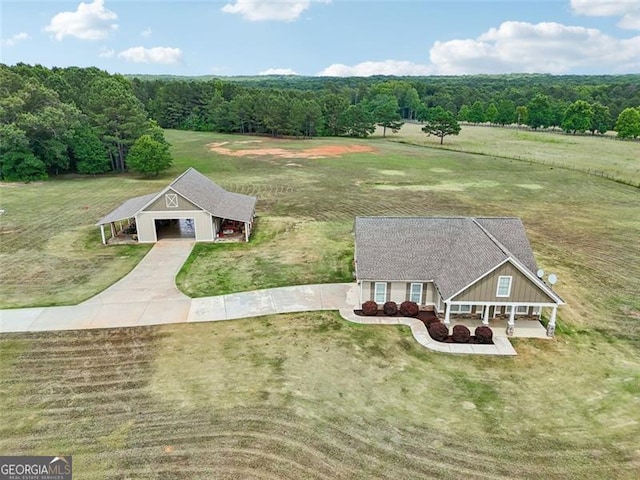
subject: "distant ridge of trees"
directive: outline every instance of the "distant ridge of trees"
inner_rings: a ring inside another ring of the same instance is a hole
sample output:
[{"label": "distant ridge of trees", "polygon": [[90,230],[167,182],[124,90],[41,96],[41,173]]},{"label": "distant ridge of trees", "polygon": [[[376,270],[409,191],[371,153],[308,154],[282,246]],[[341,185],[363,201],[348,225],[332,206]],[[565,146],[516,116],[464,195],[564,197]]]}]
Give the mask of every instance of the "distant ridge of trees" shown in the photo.
[{"label": "distant ridge of trees", "polygon": [[[287,75],[239,77],[222,77],[130,76],[136,96],[145,104],[150,115],[164,128],[227,132],[309,136],[322,135],[368,135],[370,125],[391,125],[388,108],[379,108],[390,97],[396,97],[398,122],[410,120],[425,121],[434,108],[441,108],[452,113],[459,120],[474,123],[511,124],[518,123],[536,128],[560,127],[574,133],[586,126],[587,131],[596,134],[612,129],[619,114],[626,109],[640,106],[640,74],[615,75],[559,76],[542,74],[511,74],[420,77],[310,77]],[[355,112],[360,123],[368,117],[359,110],[363,108],[369,112],[368,128],[352,124],[355,119],[353,108],[347,115],[348,107],[361,105]],[[590,108],[572,109],[570,117],[565,118],[567,111],[576,102],[586,102]]]}]

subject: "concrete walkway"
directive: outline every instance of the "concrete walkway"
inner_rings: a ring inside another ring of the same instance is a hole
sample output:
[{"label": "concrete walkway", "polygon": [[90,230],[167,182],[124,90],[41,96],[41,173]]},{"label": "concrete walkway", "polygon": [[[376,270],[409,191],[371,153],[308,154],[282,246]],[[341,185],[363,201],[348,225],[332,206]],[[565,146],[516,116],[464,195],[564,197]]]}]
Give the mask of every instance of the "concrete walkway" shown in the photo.
[{"label": "concrete walkway", "polygon": [[373,317],[359,316],[354,313],[353,309],[341,309],[340,313],[343,318],[355,323],[374,325],[405,325],[410,327],[413,336],[419,344],[433,351],[448,353],[466,354],[499,355],[512,356],[517,354],[506,336],[498,334],[494,329],[493,345],[485,345],[444,343],[433,340],[429,334],[423,322],[415,318],[401,317]]},{"label": "concrete walkway", "polygon": [[[354,323],[367,324],[401,324],[409,326],[415,339],[426,348],[437,352],[497,355],[517,355],[508,339],[498,328],[494,328],[494,345],[473,345],[440,343],[431,339],[423,323],[413,318],[393,317],[364,317],[355,315],[353,310],[359,307],[357,285],[353,283],[308,285],[259,290],[225,295],[192,299],[181,293],[175,286],[175,277],[191,252],[194,242],[185,240],[163,240],[158,242],[135,268],[125,277],[99,294],[76,306],[46,307],[0,310],[0,333],[50,331],[141,326],[176,323],[220,321],[286,313],[326,310],[338,310],[343,318]],[[543,328],[538,323],[537,328],[530,328],[532,336],[538,337]],[[516,336],[528,336],[526,328],[520,331],[516,323]]]}]

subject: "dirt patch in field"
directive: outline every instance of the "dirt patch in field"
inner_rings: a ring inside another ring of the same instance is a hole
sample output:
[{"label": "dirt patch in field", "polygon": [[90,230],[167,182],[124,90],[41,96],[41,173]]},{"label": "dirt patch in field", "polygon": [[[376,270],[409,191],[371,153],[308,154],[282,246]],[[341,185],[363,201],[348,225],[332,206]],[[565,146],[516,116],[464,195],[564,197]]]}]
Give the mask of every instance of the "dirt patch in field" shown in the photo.
[{"label": "dirt patch in field", "polygon": [[[279,147],[263,148],[239,149],[235,150],[226,147],[230,142],[220,142],[207,144],[211,151],[224,155],[236,157],[257,156],[274,156],[287,159],[299,158],[318,159],[330,157],[338,157],[344,154],[353,153],[370,153],[376,151],[373,147],[362,145],[329,145],[299,150],[291,150]],[[236,144],[249,142],[233,142]],[[252,143],[258,143],[261,141],[252,141]]]}]

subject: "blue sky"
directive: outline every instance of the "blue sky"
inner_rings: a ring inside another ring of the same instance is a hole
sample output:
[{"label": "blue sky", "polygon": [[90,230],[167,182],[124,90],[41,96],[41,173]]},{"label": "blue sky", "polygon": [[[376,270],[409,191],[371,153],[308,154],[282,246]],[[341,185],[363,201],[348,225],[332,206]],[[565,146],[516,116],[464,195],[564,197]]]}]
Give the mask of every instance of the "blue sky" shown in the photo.
[{"label": "blue sky", "polygon": [[135,1],[113,0],[57,1],[1,0],[1,62],[8,64],[22,62],[49,66],[96,66],[109,72],[187,75],[250,75],[276,73],[337,76],[386,74],[391,75],[428,75],[531,72],[561,74],[595,74],[640,73],[640,2],[627,0],[449,1],[308,0],[302,1],[207,0],[191,1]]}]

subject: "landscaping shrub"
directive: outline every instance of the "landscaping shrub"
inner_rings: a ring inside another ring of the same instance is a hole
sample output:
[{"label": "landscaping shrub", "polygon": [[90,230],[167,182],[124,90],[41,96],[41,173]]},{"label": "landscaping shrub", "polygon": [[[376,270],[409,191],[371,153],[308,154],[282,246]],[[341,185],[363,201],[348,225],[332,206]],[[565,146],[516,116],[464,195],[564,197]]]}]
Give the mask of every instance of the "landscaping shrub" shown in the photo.
[{"label": "landscaping shrub", "polygon": [[452,332],[452,338],[455,343],[468,343],[471,335],[470,330],[464,325],[454,325]]},{"label": "landscaping shrub", "polygon": [[362,313],[367,316],[373,316],[377,315],[378,310],[378,306],[376,302],[374,301],[367,301],[362,304]]},{"label": "landscaping shrub", "polygon": [[389,301],[383,304],[383,311],[385,315],[390,316],[396,315],[398,311],[398,307],[396,303],[397,302]]},{"label": "landscaping shrub", "polygon": [[428,331],[431,337],[435,340],[441,342],[445,340],[448,337],[449,331],[447,326],[441,322],[437,322],[431,323],[428,327]]},{"label": "landscaping shrub", "polygon": [[418,315],[419,311],[419,306],[414,302],[409,301],[405,301],[400,304],[399,310],[402,316],[414,317]]},{"label": "landscaping shrub", "polygon": [[434,316],[430,316],[424,320],[423,321],[425,325],[427,328],[433,323],[439,322],[439,320],[438,318]]},{"label": "landscaping shrub", "polygon": [[481,325],[476,328],[474,334],[476,338],[477,343],[482,344],[492,344],[492,338],[493,334],[491,329],[487,326]]}]

